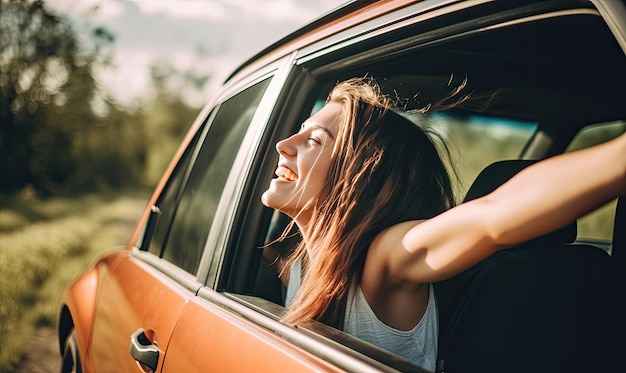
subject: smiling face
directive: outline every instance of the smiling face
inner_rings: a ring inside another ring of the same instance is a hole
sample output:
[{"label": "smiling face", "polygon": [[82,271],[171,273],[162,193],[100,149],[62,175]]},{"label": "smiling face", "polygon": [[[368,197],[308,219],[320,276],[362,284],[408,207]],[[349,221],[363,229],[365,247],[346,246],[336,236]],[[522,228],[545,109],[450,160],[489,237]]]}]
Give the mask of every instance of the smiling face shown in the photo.
[{"label": "smiling face", "polygon": [[330,102],[314,115],[304,122],[300,131],[292,136],[277,143],[276,148],[279,154],[279,160],[276,172],[277,178],[273,179],[267,191],[263,194],[262,199],[263,204],[269,207],[275,208],[295,219],[299,226],[306,226],[311,216],[311,212],[318,202],[326,196],[325,188],[328,174],[332,159],[333,149],[337,135],[342,105],[336,102]]}]

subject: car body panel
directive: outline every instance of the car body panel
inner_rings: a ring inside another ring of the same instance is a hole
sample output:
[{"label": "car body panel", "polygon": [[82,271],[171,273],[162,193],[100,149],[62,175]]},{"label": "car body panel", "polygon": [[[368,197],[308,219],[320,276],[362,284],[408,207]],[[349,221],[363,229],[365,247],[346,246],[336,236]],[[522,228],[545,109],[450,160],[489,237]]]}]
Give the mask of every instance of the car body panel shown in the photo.
[{"label": "car body panel", "polygon": [[[167,350],[170,338],[180,314],[187,300],[195,295],[155,269],[126,254],[115,268],[109,267],[105,261],[95,264],[99,274],[98,304],[94,318],[90,354],[97,371],[141,371],[134,359],[129,355],[130,336],[139,329],[143,329],[151,342],[163,352]],[[159,360],[159,366],[164,357],[161,352]]]},{"label": "car body panel", "polygon": [[[95,313],[97,289],[99,281],[97,269],[91,268],[83,273],[68,286],[61,301],[62,307],[57,321],[58,327],[59,349],[63,352],[65,341],[71,330],[74,329],[76,333],[76,338],[80,351],[90,352],[91,333],[93,320]],[[87,366],[94,366],[90,354],[85,354],[83,364]]]},{"label": "car body panel", "polygon": [[[319,372],[337,372],[342,371],[321,359],[297,347],[276,335],[201,298],[195,298],[185,308],[172,337],[162,372],[166,373],[187,372],[255,372],[265,371],[266,367],[273,367],[272,372],[300,372],[304,371]],[[202,346],[202,348],[189,348],[189,343]]]}]

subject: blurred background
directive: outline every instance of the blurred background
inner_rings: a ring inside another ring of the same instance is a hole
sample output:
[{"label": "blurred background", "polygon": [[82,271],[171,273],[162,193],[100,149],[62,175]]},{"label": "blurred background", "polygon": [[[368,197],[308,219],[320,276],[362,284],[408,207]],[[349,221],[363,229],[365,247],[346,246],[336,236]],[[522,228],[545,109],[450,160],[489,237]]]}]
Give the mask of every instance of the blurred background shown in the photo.
[{"label": "blurred background", "polygon": [[63,288],[99,255],[126,242],[152,191],[195,117],[226,77],[237,65],[288,33],[340,5],[341,0],[48,0],[0,0],[0,372],[58,372],[60,362],[54,329],[58,304]]}]

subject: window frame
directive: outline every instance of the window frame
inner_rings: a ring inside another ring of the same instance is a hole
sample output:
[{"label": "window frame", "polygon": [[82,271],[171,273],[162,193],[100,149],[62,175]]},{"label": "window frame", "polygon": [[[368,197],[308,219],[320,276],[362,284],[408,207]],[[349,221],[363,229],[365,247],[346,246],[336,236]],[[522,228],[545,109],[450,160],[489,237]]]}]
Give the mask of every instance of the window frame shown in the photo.
[{"label": "window frame", "polygon": [[184,185],[179,193],[174,214],[170,221],[160,257],[190,273],[195,274],[202,256],[206,256],[211,247],[205,244],[217,214],[219,202],[228,190],[226,183],[229,175],[240,166],[236,161],[237,154],[240,152],[244,139],[252,124],[252,120],[267,89],[271,83],[272,76],[261,78],[232,96],[215,108],[213,118],[202,136],[203,140],[194,151],[194,163],[190,168]]},{"label": "window frame", "polygon": [[[228,215],[234,206],[229,206],[237,190],[235,185],[241,185],[243,180],[236,181],[238,177],[246,173],[241,171],[249,166],[249,153],[254,151],[250,147],[258,135],[259,129],[264,127],[263,123],[267,115],[267,103],[272,101],[274,94],[270,91],[276,91],[280,84],[276,78],[289,64],[290,59],[284,59],[271,64],[240,81],[224,89],[217,98],[205,106],[192,128],[196,127],[191,139],[184,143],[185,148],[180,150],[171,171],[161,183],[162,187],[158,187],[158,194],[154,207],[158,205],[170,183],[170,179],[179,167],[185,153],[191,151],[191,158],[186,166],[183,177],[176,193],[176,197],[179,201],[199,152],[222,103],[241,92],[266,79],[271,79],[254,114],[238,150],[234,163],[242,168],[232,167],[230,171],[216,210],[215,216],[211,226],[209,235],[205,244],[198,268],[195,273],[190,273],[147,250],[144,246],[152,238],[150,228],[159,210],[150,213],[139,237],[133,245],[130,255],[139,260],[148,264],[194,293],[207,281],[208,267],[216,264],[212,262],[217,251],[220,257],[224,248],[219,246],[219,238],[223,232],[223,224],[229,221]],[[215,245],[214,255],[206,255],[208,245]],[[171,229],[172,219],[167,222],[167,230]]]},{"label": "window frame", "polygon": [[[377,36],[384,35],[390,30],[397,30],[434,17],[431,13],[415,18],[405,18],[402,23],[395,22],[393,14],[349,29],[337,36],[317,42],[296,52],[294,63],[281,93],[272,105],[277,108],[269,118],[266,131],[259,142],[255,143],[259,152],[249,170],[251,182],[244,186],[243,193],[238,195],[240,208],[231,215],[235,220],[228,223],[228,230],[222,236],[223,247],[237,255],[240,250],[250,250],[251,242],[259,243],[259,225],[269,224],[270,210],[260,206],[259,198],[267,185],[257,180],[270,180],[276,163],[269,154],[277,141],[291,134],[297,123],[303,119],[304,109],[311,101],[313,91],[319,87],[324,79],[346,70],[351,61],[369,58],[375,60],[385,53],[413,50],[425,45],[455,37],[463,37],[480,32],[481,27],[467,25],[455,26],[456,33],[444,35],[452,29],[435,27],[425,38],[405,38],[386,43],[372,40]],[[285,308],[256,297],[240,295],[249,285],[249,279],[238,281],[235,266],[229,264],[227,268],[220,267],[219,282],[207,282],[207,286],[200,289],[197,295],[243,317],[321,356],[328,357],[325,353],[317,350],[316,342],[291,336],[291,333],[302,333],[302,327],[286,329],[277,321]],[[347,334],[336,331],[328,332],[323,325],[319,329],[315,327],[303,333],[322,340],[323,348],[343,350],[332,353],[355,355],[360,359],[378,359],[378,352],[385,353],[377,347],[363,355],[356,349],[341,347]],[[529,20],[536,16],[550,18],[559,4],[546,5],[522,7],[522,14],[510,11],[505,14],[497,13],[498,17],[490,17],[491,27],[504,27],[516,20]],[[360,48],[363,52],[357,55],[339,49],[348,47],[352,51]],[[249,226],[252,237],[241,237]],[[249,263],[240,265],[239,270],[249,270]],[[528,146],[523,153],[527,154],[534,149]],[[384,370],[393,369],[391,365],[383,365]],[[278,123],[295,123],[292,127]],[[368,47],[376,42],[377,48]],[[589,11],[588,7],[580,6],[585,11]]]},{"label": "window frame", "polygon": [[[497,2],[474,2],[470,4],[449,1],[434,10],[432,2],[426,1],[381,16],[295,51],[294,65],[284,90],[272,105],[278,108],[269,120],[267,132],[258,148],[263,154],[257,157],[254,168],[248,169],[253,180],[270,180],[276,164],[271,159],[275,142],[293,133],[293,129],[277,123],[299,123],[305,119],[303,107],[310,104],[312,92],[319,87],[320,82],[348,70],[348,66],[366,59],[376,65],[382,56],[391,54],[418,53],[421,48],[446,43],[453,39],[459,39],[478,34],[487,27],[491,29],[507,28],[513,24],[530,22],[540,19],[559,17],[572,13],[592,13],[600,18],[600,13],[593,9],[591,3],[531,3],[515,7]],[[232,236],[228,238],[228,232],[222,235],[222,242],[233,255],[238,256],[238,247],[249,247],[262,235],[256,234],[254,239],[240,237],[245,232],[236,226],[246,227],[268,224],[271,212],[259,212],[248,205],[257,203],[266,185],[247,185],[245,193],[238,196],[245,209],[235,213],[237,224],[229,223],[228,227],[233,227]],[[221,266],[218,270],[219,281],[206,283],[209,287],[235,292],[245,291],[250,283],[249,279],[238,281],[233,265],[227,265],[226,272]],[[519,157],[536,157],[538,148],[531,143],[542,139],[541,133],[537,133]],[[467,22],[488,8],[491,12],[488,16],[480,15],[481,23]],[[440,19],[450,17],[460,22],[451,24]],[[383,41],[379,36],[388,34],[392,36]],[[418,28],[423,33],[415,34],[411,33]],[[427,20],[427,25],[417,25]],[[215,278],[211,272],[211,279]]]},{"label": "window frame", "polygon": [[[222,101],[238,92],[271,76],[271,80],[254,114],[247,132],[241,144],[228,177],[216,211],[216,215],[209,233],[197,273],[197,279],[209,288],[216,288],[227,249],[226,245],[233,229],[236,214],[241,204],[243,192],[249,176],[252,163],[260,143],[261,138],[269,118],[274,110],[276,100],[282,89],[293,65],[293,54],[269,65],[246,79],[246,85],[238,83]],[[211,246],[214,250],[208,250]]]}]

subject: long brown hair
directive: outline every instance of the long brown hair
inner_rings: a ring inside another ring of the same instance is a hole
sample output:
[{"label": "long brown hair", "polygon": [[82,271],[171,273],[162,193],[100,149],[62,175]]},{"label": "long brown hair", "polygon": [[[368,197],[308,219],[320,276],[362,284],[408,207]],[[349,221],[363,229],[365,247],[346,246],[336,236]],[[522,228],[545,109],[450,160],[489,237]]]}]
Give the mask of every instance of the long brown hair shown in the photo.
[{"label": "long brown hair", "polygon": [[359,283],[367,251],[374,238],[384,229],[404,221],[430,218],[453,206],[454,199],[449,175],[433,143],[423,130],[407,119],[392,110],[390,99],[381,93],[379,86],[370,78],[354,78],[338,84],[329,95],[329,101],[343,104],[341,123],[333,151],[333,161],[327,179],[327,197],[316,205],[306,233],[308,247],[302,243],[292,257],[292,261],[306,256],[306,268],[300,289],[283,320],[286,324],[297,324],[310,318],[342,329],[348,291]]}]

